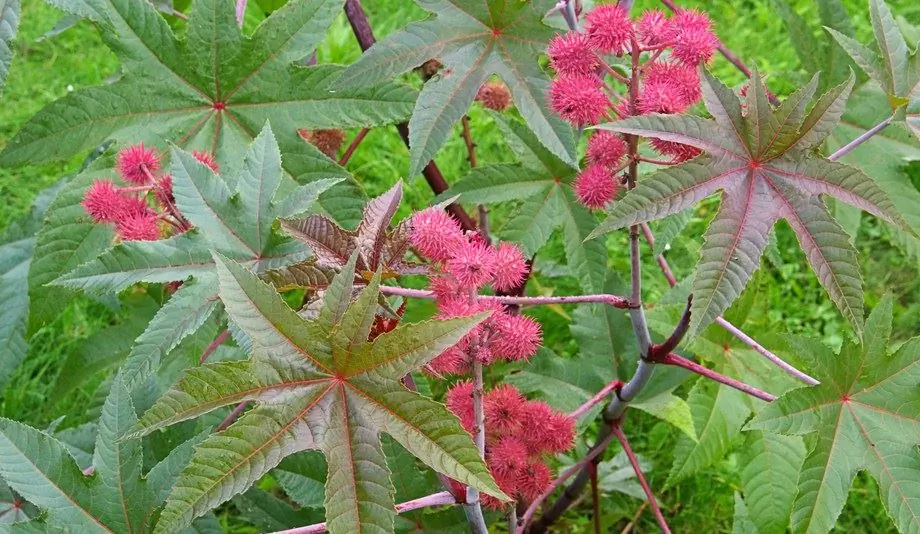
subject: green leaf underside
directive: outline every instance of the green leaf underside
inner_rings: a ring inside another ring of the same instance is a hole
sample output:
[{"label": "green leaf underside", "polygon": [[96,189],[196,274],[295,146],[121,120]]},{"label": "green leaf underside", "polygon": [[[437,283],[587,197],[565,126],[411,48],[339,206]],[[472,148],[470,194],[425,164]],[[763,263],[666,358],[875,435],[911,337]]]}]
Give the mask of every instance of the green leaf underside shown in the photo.
[{"label": "green leaf underside", "polygon": [[[52,2],[65,10],[98,21],[104,41],[124,63],[125,76],[115,84],[79,90],[47,106],[25,125],[0,154],[0,165],[16,165],[65,159],[111,138],[127,143],[142,142],[164,148],[168,140],[188,149],[204,149],[216,154],[222,165],[233,157],[234,147],[254,138],[267,120],[272,122],[285,155],[284,173],[302,183],[321,178],[347,178],[347,173],[298,136],[297,129],[371,126],[395,122],[408,117],[415,99],[414,91],[403,85],[385,84],[368,89],[332,88],[342,68],[329,65],[310,67],[293,66],[292,62],[311,53],[342,6],[343,0],[294,0],[275,12],[258,27],[251,39],[243,36],[236,24],[233,3],[216,0],[194,0],[185,40],[178,39],[152,3],[109,0],[100,2]],[[353,181],[339,186],[323,199],[323,207],[345,224],[355,221],[361,207],[361,196]]]},{"label": "green leaf underside", "polygon": [[402,326],[366,342],[377,306],[379,271],[353,304],[348,304],[352,293],[356,253],[325,292],[326,304],[315,320],[307,321],[290,309],[270,286],[236,262],[217,255],[220,296],[232,320],[252,339],[252,359],[209,364],[192,369],[143,416],[128,436],[138,435],[207,413],[215,408],[248,400],[259,403],[226,430],[209,437],[197,448],[194,458],[178,480],[156,529],[169,533],[185,526],[194,518],[243,491],[290,454],[307,449],[321,449],[327,461],[326,506],[327,523],[331,532],[355,532],[371,527],[391,532],[394,515],[393,491],[380,443],[380,431],[388,434],[431,468],[490,494],[503,498],[467,434],[444,407],[404,388],[399,380],[404,374],[424,364],[457,341],[484,317],[480,316]]},{"label": "green leaf underside", "polygon": [[906,224],[885,192],[860,170],[814,156],[810,151],[824,140],[838,122],[853,83],[852,78],[820,97],[809,111],[805,109],[817,86],[817,78],[789,98],[779,107],[773,110],[760,83],[751,84],[744,115],[738,97],[704,70],[703,98],[714,120],[682,116],[648,115],[599,126],[613,131],[663,139],[697,147],[707,153],[687,163],[659,171],[643,180],[609,210],[608,217],[592,235],[680,213],[715,192],[721,192],[721,207],[707,230],[694,280],[691,328],[696,333],[728,308],[741,293],[759,263],[770,232],[777,221],[784,218],[793,229],[808,260],[828,294],[858,333],[862,331],[863,315],[862,284],[854,250],[848,236],[825,207],[822,197],[827,195],[906,228]]},{"label": "green leaf underside", "polygon": [[11,41],[15,38],[18,26],[20,11],[20,4],[19,0],[0,0],[0,90],[2,90],[12,60],[13,52],[11,46]]},{"label": "green leaf underside", "polygon": [[866,470],[878,481],[882,500],[900,532],[917,532],[920,527],[920,484],[916,477],[920,464],[916,446],[920,441],[920,392],[915,388],[920,376],[920,338],[910,339],[891,355],[887,349],[891,328],[891,296],[882,300],[867,320],[864,340],[861,347],[847,341],[837,356],[818,344],[795,348],[819,368],[820,385],[791,391],[767,406],[748,424],[748,428],[787,435],[814,434],[814,444],[805,458],[798,481],[799,490],[792,508],[792,525],[795,532],[827,532],[833,527],[844,505],[851,482],[858,471]]},{"label": "green leaf underside", "polygon": [[191,456],[193,441],[182,443],[144,476],[142,472],[142,450],[140,439],[118,440],[119,436],[134,426],[137,420],[130,396],[121,379],[116,377],[100,414],[92,461],[93,475],[85,475],[63,443],[41,431],[14,421],[0,418],[0,474],[15,491],[46,512],[40,520],[25,524],[26,528],[33,526],[40,532],[50,529],[113,533],[148,531],[154,510],[162,504],[166,496],[165,489],[172,485],[180,467],[186,464]]},{"label": "green leaf underside", "polygon": [[452,125],[466,113],[480,86],[494,74],[498,75],[510,89],[516,107],[543,144],[556,156],[574,164],[576,157],[573,130],[549,110],[545,97],[550,82],[536,61],[554,31],[541,21],[553,3],[548,0],[485,3],[473,0],[445,1],[419,1],[418,5],[433,14],[428,19],[410,24],[377,43],[343,73],[339,81],[340,87],[367,86],[387,80],[412,69],[433,58],[438,59],[445,67],[426,83],[420,94],[410,121],[410,176],[416,176],[438,150],[452,131]]}]

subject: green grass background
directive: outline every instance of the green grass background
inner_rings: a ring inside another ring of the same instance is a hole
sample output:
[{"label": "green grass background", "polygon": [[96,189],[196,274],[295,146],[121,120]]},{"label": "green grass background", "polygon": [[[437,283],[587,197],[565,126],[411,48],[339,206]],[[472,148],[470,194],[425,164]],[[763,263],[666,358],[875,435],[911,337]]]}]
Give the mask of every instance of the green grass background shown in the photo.
[{"label": "green grass background", "polygon": [[[0,100],[0,148],[30,116],[50,102],[73,90],[102,83],[119,70],[116,58],[102,43],[92,25],[84,22],[55,37],[39,40],[63,15],[39,0],[24,0],[14,62]],[[63,413],[61,406],[89,404],[101,377],[64,399],[54,399],[51,387],[67,354],[93,332],[122,318],[101,304],[78,298],[53,321],[34,332],[28,357],[0,399],[0,414],[42,427]],[[836,346],[846,334],[848,328],[816,281],[790,233],[781,227],[777,235],[782,266],[765,268],[761,293],[744,330],[753,333],[791,332],[815,335]],[[779,17],[768,0],[715,0],[680,3],[709,10],[724,43],[767,76],[771,89],[783,96],[806,79]],[[732,493],[740,488],[733,455],[699,475],[658,493],[675,532],[730,532],[733,509]],[[887,290],[897,296],[896,337],[915,335],[920,309],[916,267],[889,243],[880,226],[864,217],[860,233],[860,258],[870,307]],[[408,152],[392,128],[372,130],[348,166],[371,195],[380,192],[405,176]],[[0,170],[0,228],[26,211],[37,192],[78,167],[79,158],[67,163]],[[656,466],[649,475],[654,488],[663,488],[670,462],[670,449],[678,432],[652,418],[636,413],[629,423],[635,447]],[[837,529],[842,532],[892,532],[872,481],[860,475]],[[407,0],[368,0],[364,3],[379,38],[409,21],[425,17],[425,13]],[[488,116],[474,106],[471,115],[480,163],[511,161],[497,130],[490,125]],[[360,54],[344,16],[339,17],[319,51],[319,61],[349,63]],[[536,314],[544,324],[546,344],[563,355],[578,351],[570,337],[564,309],[545,309]],[[689,276],[706,218],[695,219],[684,235],[696,236],[668,253],[679,277]],[[436,159],[450,182],[458,179],[470,168],[460,135],[451,137]],[[614,495],[605,499],[605,528],[618,533],[631,519],[639,501]],[[844,0],[862,42],[871,36],[865,0]],[[432,197],[423,180],[407,181],[407,202],[400,213],[426,205]],[[568,514],[559,531],[588,531],[591,527],[586,503]],[[907,0],[890,0],[891,9],[909,21],[920,25],[920,4]],[[574,291],[570,279],[534,279],[530,291]],[[667,289],[662,279],[650,263],[644,274],[646,293],[653,299]],[[730,84],[741,83],[742,76],[720,57],[713,63],[715,74]],[[791,0],[795,10],[816,27],[817,13],[813,0]],[[623,240],[609,240],[615,266],[625,267]],[[654,532],[656,528],[647,512],[637,519],[632,532]],[[554,238],[544,256],[562,261],[561,243]],[[82,423],[85,418],[79,413],[69,412],[64,426]],[[223,521],[233,530],[245,529],[225,511]],[[639,7],[658,7],[654,0],[641,0]],[[907,171],[918,177],[918,167]],[[500,221],[501,209],[493,215]]]}]

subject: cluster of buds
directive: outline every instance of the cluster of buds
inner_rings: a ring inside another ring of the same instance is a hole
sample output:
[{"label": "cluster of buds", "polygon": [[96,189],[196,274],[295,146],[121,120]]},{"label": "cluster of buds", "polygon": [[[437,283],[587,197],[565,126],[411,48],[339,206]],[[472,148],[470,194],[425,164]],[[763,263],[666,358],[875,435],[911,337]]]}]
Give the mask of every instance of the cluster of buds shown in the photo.
[{"label": "cluster of buds", "polygon": [[[552,474],[546,463],[546,456],[568,451],[574,444],[575,420],[564,413],[557,412],[544,402],[527,400],[520,392],[511,385],[503,384],[486,393],[483,399],[486,435],[486,463],[503,492],[527,503],[537,498],[552,482]],[[448,407],[459,418],[463,428],[473,434],[474,428],[473,383],[466,381],[455,384],[448,392],[445,400]],[[485,506],[492,509],[501,509],[505,503],[484,494],[481,499]]]},{"label": "cluster of buds", "polygon": [[488,81],[479,88],[474,99],[479,102],[486,108],[496,111],[504,111],[511,107],[512,101],[511,93],[503,83],[496,81]]},{"label": "cluster of buds", "polygon": [[[85,192],[82,205],[94,222],[113,224],[120,239],[125,240],[157,240],[170,234],[183,232],[191,226],[176,209],[172,189],[172,177],[167,174],[160,174],[160,161],[156,151],[140,143],[123,148],[116,156],[116,171],[125,186],[119,186],[114,181],[105,179],[96,180]],[[211,154],[195,151],[194,156],[217,173],[218,167]]]},{"label": "cluster of buds", "polygon": [[435,297],[440,319],[469,316],[484,312],[493,313],[456,344],[429,363],[427,370],[436,374],[460,374],[468,372],[474,359],[487,365],[499,359],[514,361],[525,359],[535,354],[543,337],[539,323],[527,316],[507,313],[497,301],[477,298],[479,290],[488,284],[497,291],[506,291],[516,287],[523,279],[529,269],[521,251],[515,244],[503,242],[494,247],[476,233],[465,233],[457,222],[441,208],[429,208],[413,216],[411,242],[418,252],[433,261],[430,285]]},{"label": "cluster of buds", "polygon": [[345,137],[344,131],[340,129],[322,129],[318,130],[298,129],[298,135],[318,149],[330,159],[337,160],[339,151],[344,143]]},{"label": "cluster of buds", "polygon": [[[702,98],[697,67],[712,57],[719,44],[707,15],[694,10],[681,10],[670,18],[660,11],[647,11],[637,20],[631,19],[628,10],[618,5],[600,5],[587,14],[584,32],[573,31],[557,36],[550,42],[547,52],[556,75],[549,92],[550,105],[563,119],[580,128],[608,120],[652,113],[671,114],[682,113]],[[628,165],[626,141],[618,135],[599,131],[589,141],[587,166],[575,182],[576,193],[581,202],[591,209],[601,209],[614,199],[617,192],[616,174]],[[652,140],[651,144],[656,151],[670,158],[670,163],[679,163],[700,155],[695,148],[669,141]],[[618,72],[606,60],[612,56],[633,55],[646,54],[629,77]],[[634,99],[621,96],[630,93],[635,88]]]}]

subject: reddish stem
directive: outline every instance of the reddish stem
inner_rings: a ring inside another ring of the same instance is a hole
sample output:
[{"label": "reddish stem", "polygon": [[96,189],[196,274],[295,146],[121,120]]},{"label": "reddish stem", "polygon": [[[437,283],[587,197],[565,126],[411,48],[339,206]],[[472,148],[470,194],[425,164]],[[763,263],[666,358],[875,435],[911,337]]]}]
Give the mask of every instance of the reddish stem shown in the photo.
[{"label": "reddish stem", "polygon": [[573,411],[569,413],[569,416],[574,419],[580,418],[594,406],[605,400],[611,393],[621,388],[623,384],[623,382],[619,380],[614,380],[606,385],[591,398]]},{"label": "reddish stem", "polygon": [[461,120],[462,128],[462,133],[468,154],[468,158],[471,168],[477,167],[477,159],[475,151],[476,146],[473,140],[468,116],[464,115]]},{"label": "reddish stem", "polygon": [[205,348],[200,359],[200,364],[204,364],[210,355],[223,343],[230,337],[230,332],[228,328],[222,332],[216,337],[214,341]]},{"label": "reddish stem", "polygon": [[221,422],[217,427],[216,430],[218,432],[225,430],[227,428],[238,419],[240,415],[244,412],[248,405],[250,401],[243,401],[236,406]]},{"label": "reddish stem", "polygon": [[366,127],[361,129],[352,141],[338,162],[339,165],[344,167],[348,162],[360,144],[369,132],[369,128]]},{"label": "reddish stem", "polygon": [[593,522],[595,534],[601,534],[600,508],[599,503],[600,498],[599,493],[598,483],[597,462],[590,462],[588,465],[589,476],[591,484],[591,489],[593,513]]},{"label": "reddish stem", "polygon": [[702,376],[736,389],[742,392],[767,402],[771,402],[775,400],[775,396],[745,383],[721,374],[673,353],[669,353],[661,356],[656,356],[655,361],[659,363],[681,367]]},{"label": "reddish stem", "polygon": [[672,533],[661,511],[654,494],[651,489],[642,471],[637,458],[630,445],[628,440],[623,432],[620,424],[614,424],[612,430],[614,435],[620,443],[630,462],[643,489],[660,527],[663,533],[668,534]]},{"label": "reddish stem", "polygon": [[[516,305],[520,306],[558,304],[593,303],[603,303],[619,309],[629,309],[629,300],[623,296],[608,294],[592,294],[588,295],[560,296],[556,297],[523,297],[499,295],[482,295],[476,296],[476,300],[495,301],[507,305]],[[434,299],[435,295],[432,291],[405,288],[394,286],[380,286],[381,293],[411,298]]]}]

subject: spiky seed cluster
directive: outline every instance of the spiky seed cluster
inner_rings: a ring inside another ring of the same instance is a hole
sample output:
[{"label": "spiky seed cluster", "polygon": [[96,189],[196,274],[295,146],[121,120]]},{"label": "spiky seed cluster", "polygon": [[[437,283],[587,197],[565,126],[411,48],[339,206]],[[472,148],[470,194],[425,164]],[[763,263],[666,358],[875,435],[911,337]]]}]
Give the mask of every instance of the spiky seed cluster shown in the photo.
[{"label": "spiky seed cluster", "polygon": [[193,150],[192,154],[194,158],[211,169],[215,174],[219,173],[219,165],[216,161],[214,157],[211,153],[205,151]]},{"label": "spiky seed cluster", "polygon": [[[546,463],[546,456],[570,450],[574,443],[575,421],[564,413],[557,412],[544,402],[528,400],[512,385],[503,384],[485,393],[483,401],[486,435],[486,462],[500,488],[507,494],[527,503],[539,496],[551,484],[552,474]],[[459,418],[462,426],[472,434],[474,424],[473,393],[473,382],[465,381],[456,384],[447,391],[446,406]],[[502,509],[505,504],[496,499],[483,496],[483,504],[492,509]]]},{"label": "spiky seed cluster", "polygon": [[468,372],[473,358],[487,365],[498,359],[514,361],[528,358],[535,353],[542,340],[540,325],[529,317],[505,313],[502,305],[495,301],[476,298],[477,292],[489,283],[495,290],[509,290],[522,281],[528,269],[523,253],[516,245],[504,242],[492,247],[478,233],[464,234],[459,224],[444,211],[438,208],[430,208],[413,215],[410,241],[421,254],[434,262],[430,285],[435,296],[439,318],[463,317],[491,311],[490,317],[481,323],[458,343],[437,357],[428,365],[427,370],[437,374],[460,374]]},{"label": "spiky seed cluster", "polygon": [[344,143],[345,137],[344,131],[340,129],[329,129],[311,130],[301,129],[297,131],[301,137],[310,143],[331,159],[335,160],[338,156],[338,152]]},{"label": "spiky seed cluster", "polygon": [[619,167],[628,150],[628,146],[625,140],[619,135],[608,131],[601,130],[594,133],[588,141],[587,150],[587,158],[589,163],[603,166],[612,171]]},{"label": "spiky seed cluster", "polygon": [[[596,7],[587,14],[584,34],[574,31],[554,37],[547,48],[550,64],[557,72],[548,94],[551,110],[578,128],[596,124],[603,119],[653,113],[673,114],[684,112],[702,98],[697,70],[699,65],[711,59],[719,45],[708,16],[696,10],[681,10],[670,17],[657,10],[646,11],[635,21],[631,20],[627,9],[615,4],[604,4]],[[650,55],[652,64],[642,65],[639,76],[640,90],[633,107],[632,102],[620,97],[615,103],[608,95],[627,94],[612,85],[622,79],[607,73],[612,69],[604,64],[604,56],[631,53],[635,47]],[[577,196],[589,207],[595,209],[608,203],[615,193],[616,180],[604,178],[600,169],[585,170],[576,185]],[[619,163],[621,143],[611,140],[620,137],[614,134],[603,136],[595,135],[589,143],[588,162],[613,171]],[[696,156],[699,152],[692,148],[666,142],[657,142],[652,145],[676,164]]]},{"label": "spiky seed cluster", "polygon": [[152,192],[155,202],[164,209],[175,209],[172,191],[172,180],[169,174],[159,176],[160,162],[155,151],[139,143],[122,149],[116,156],[116,172],[129,187],[120,187],[110,180],[97,180],[85,191],[82,205],[95,223],[109,223],[114,225],[119,238],[123,240],[157,240],[164,236],[168,227],[164,222],[171,221],[175,227],[187,227],[187,223],[176,211],[171,214],[161,213],[153,209],[147,198]]},{"label": "spiky seed cluster", "polygon": [[477,92],[475,100],[481,102],[484,107],[496,111],[504,111],[511,107],[512,101],[511,93],[503,83],[495,81],[488,81],[481,86]]},{"label": "spiky seed cluster", "polygon": [[617,192],[617,183],[613,175],[605,166],[598,164],[593,164],[586,167],[577,177],[574,183],[575,192],[579,201],[591,210],[599,210],[608,205],[614,198]]}]

